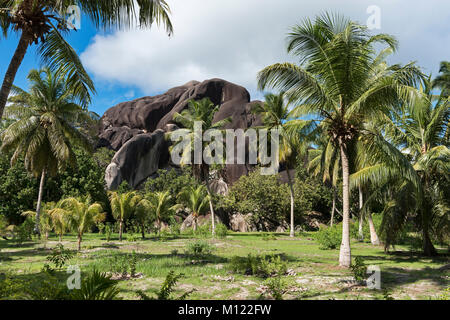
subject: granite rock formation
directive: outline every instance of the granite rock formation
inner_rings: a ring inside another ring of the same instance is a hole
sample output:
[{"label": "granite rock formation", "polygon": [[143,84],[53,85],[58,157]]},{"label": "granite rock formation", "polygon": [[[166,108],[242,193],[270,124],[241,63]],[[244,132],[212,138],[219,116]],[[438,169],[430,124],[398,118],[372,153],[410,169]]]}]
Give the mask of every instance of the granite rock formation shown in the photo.
[{"label": "granite rock formation", "polygon": [[[160,168],[165,168],[169,166],[168,144],[164,139],[164,133],[173,130],[174,124],[172,120],[175,112],[180,112],[188,107],[190,99],[198,100],[208,97],[215,104],[221,106],[215,117],[215,122],[231,117],[232,121],[227,125],[226,129],[247,129],[251,127],[261,125],[260,119],[251,113],[251,108],[254,103],[262,103],[258,101],[251,102],[249,93],[245,88],[221,79],[213,79],[202,82],[192,81],[178,87],[171,89],[165,93],[154,97],[146,97],[119,104],[106,111],[101,120],[102,122],[99,138],[98,147],[107,147],[117,152],[106,172],[106,180],[108,189],[116,189],[122,181],[127,181],[132,188],[137,187]],[[251,168],[247,165],[226,165],[226,183],[233,183],[241,176],[248,173]]]}]

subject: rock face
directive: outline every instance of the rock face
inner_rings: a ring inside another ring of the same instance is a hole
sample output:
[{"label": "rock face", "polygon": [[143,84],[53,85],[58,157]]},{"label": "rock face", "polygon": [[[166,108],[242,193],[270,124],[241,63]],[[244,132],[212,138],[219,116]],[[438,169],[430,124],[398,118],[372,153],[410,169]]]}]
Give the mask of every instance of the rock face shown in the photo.
[{"label": "rock face", "polygon": [[[216,113],[214,121],[218,121],[231,117],[232,120],[225,129],[247,129],[251,127],[261,125],[260,119],[251,113],[252,105],[260,101],[250,102],[250,94],[245,88],[220,79],[212,79],[202,82],[192,81],[181,86],[171,89],[165,93],[154,97],[146,97],[122,103],[106,111],[102,118],[102,125],[98,147],[107,147],[117,152],[106,172],[106,180],[109,189],[116,189],[122,181],[127,181],[132,188],[136,187],[160,168],[168,167],[169,163],[168,143],[164,141],[164,133],[173,130],[174,124],[172,120],[175,112],[180,112],[188,107],[190,99],[198,100],[208,97],[215,104],[220,106],[220,110]],[[226,183],[233,183],[241,176],[248,173],[251,167],[247,165],[226,165]]]}]

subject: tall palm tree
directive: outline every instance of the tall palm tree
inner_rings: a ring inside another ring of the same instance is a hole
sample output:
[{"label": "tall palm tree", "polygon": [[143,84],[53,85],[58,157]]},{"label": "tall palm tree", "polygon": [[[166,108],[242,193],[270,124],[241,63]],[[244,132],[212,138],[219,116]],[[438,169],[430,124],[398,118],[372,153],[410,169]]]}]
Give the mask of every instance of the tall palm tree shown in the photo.
[{"label": "tall palm tree", "polygon": [[82,250],[81,249],[81,244],[84,233],[88,231],[96,222],[100,222],[105,220],[106,216],[101,205],[97,203],[92,203],[90,197],[86,197],[82,198],[67,198],[61,202],[61,206],[64,208],[66,217],[70,228],[77,233],[77,237],[78,251]]},{"label": "tall palm tree", "polygon": [[[337,203],[337,189],[339,176],[339,172],[341,169],[339,152],[335,146],[330,140],[326,139],[326,135],[320,132],[315,142],[318,148],[309,150],[309,157],[311,158],[308,165],[308,170],[316,177],[321,176],[323,183],[331,185],[332,193],[332,209],[331,213],[330,226],[333,226],[334,222],[334,216],[337,209],[336,205]],[[321,130],[320,125],[317,129]]]},{"label": "tall palm tree", "polygon": [[371,36],[366,27],[337,15],[325,14],[316,18],[314,22],[308,19],[304,20],[302,24],[294,27],[288,37],[288,52],[299,58],[301,64],[280,63],[267,67],[258,74],[259,89],[274,88],[286,92],[287,99],[296,104],[297,116],[314,115],[319,117],[328,135],[340,152],[343,187],[343,220],[342,241],[339,260],[340,266],[349,267],[351,262],[349,223],[350,209],[349,184],[351,155],[350,146],[363,133],[362,128],[363,124],[376,114],[389,112],[390,108],[400,99],[410,99],[418,95],[413,87],[420,73],[416,67],[411,64],[404,67],[395,66],[378,69],[380,55],[375,54],[374,43],[387,44],[394,51],[397,43],[393,37],[383,34]]},{"label": "tall palm tree", "polygon": [[[369,156],[368,165],[360,171],[354,174],[355,184],[360,184],[367,180],[379,186],[387,201],[384,211],[383,224],[385,232],[391,233],[385,244],[386,249],[392,243],[395,233],[400,231],[408,215],[415,218],[422,231],[423,251],[425,255],[432,256],[438,254],[432,243],[430,233],[449,232],[448,221],[449,208],[450,158],[450,153],[448,139],[448,123],[450,119],[449,99],[442,96],[437,97],[433,95],[431,81],[426,79],[420,89],[423,94],[422,98],[410,103],[404,103],[398,111],[382,118],[374,126],[378,128],[383,127],[387,141],[403,151],[398,155],[400,159],[394,162],[390,156],[383,155],[389,152],[388,142],[384,142],[385,146],[384,150],[374,149],[364,156]],[[402,173],[401,167],[409,167],[414,174],[410,177],[405,177]],[[382,141],[381,134],[372,128],[373,136]],[[395,188],[390,188],[386,185],[395,181]],[[397,210],[395,204],[402,203],[401,210]],[[386,226],[396,226],[391,230],[386,230]]]},{"label": "tall palm tree", "polygon": [[207,204],[209,200],[209,195],[207,195],[206,189],[203,185],[199,185],[199,186],[195,188],[190,186],[184,189],[180,192],[179,196],[184,205],[189,208],[193,217],[193,230],[196,231],[198,224],[198,217],[203,214],[207,211]]},{"label": "tall palm tree", "polygon": [[110,192],[109,199],[110,197],[111,208],[113,217],[119,222],[119,241],[122,241],[123,227],[124,222],[130,218],[135,212],[137,205],[141,200],[140,196],[135,192],[128,192],[124,193],[114,192]]},{"label": "tall palm tree", "polygon": [[261,115],[264,127],[270,130],[274,129],[278,129],[280,133],[280,162],[285,163],[290,193],[290,237],[295,237],[294,207],[294,180],[291,174],[290,170],[296,166],[300,157],[305,156],[310,145],[311,138],[309,136],[314,128],[314,122],[294,118],[288,104],[285,101],[285,93],[283,92],[278,95],[268,94],[265,97],[265,102],[262,104],[256,104],[252,111]]},{"label": "tall palm tree", "polygon": [[87,137],[80,133],[74,124],[85,114],[81,106],[74,103],[75,97],[72,89],[67,84],[64,74],[51,72],[47,67],[41,70],[31,70],[28,76],[31,85],[29,92],[17,87],[13,87],[14,96],[9,99],[10,103],[5,110],[5,117],[15,120],[8,128],[1,133],[2,146],[0,150],[4,151],[15,150],[11,160],[12,166],[23,154],[25,158],[25,166],[27,170],[40,178],[39,192],[36,210],[36,220],[35,233],[40,234],[39,225],[42,197],[46,175],[55,175],[59,169],[64,168],[67,164],[76,165],[76,159],[73,149],[73,145],[78,145],[85,150],[90,150],[91,146]]},{"label": "tall palm tree", "polygon": [[0,0],[0,27],[4,37],[12,32],[18,34],[20,38],[16,49],[7,69],[0,92],[0,120],[1,118],[17,72],[29,47],[34,43],[38,46],[38,52],[44,62],[54,70],[58,69],[69,75],[68,80],[69,85],[80,99],[80,101],[88,103],[90,99],[90,91],[95,92],[94,84],[85,70],[75,50],[65,41],[63,34],[69,31],[69,25],[67,12],[73,4],[77,5],[81,12],[95,24],[97,28],[108,29],[115,27],[122,29],[137,24],[141,27],[149,27],[155,22],[164,25],[168,34],[172,34],[173,28],[169,18],[170,10],[165,0],[95,0]]},{"label": "tall palm tree", "polygon": [[182,160],[180,164],[182,166],[192,163],[193,153],[195,149],[194,143],[196,139],[200,139],[202,146],[202,155],[201,164],[192,164],[194,176],[200,181],[205,183],[208,195],[210,209],[212,222],[212,234],[215,235],[215,216],[212,193],[210,187],[210,165],[206,163],[203,155],[203,151],[211,153],[215,142],[208,142],[203,139],[203,137],[196,137],[196,131],[195,133],[196,124],[200,124],[203,133],[209,130],[222,130],[224,126],[230,122],[230,118],[225,119],[220,121],[214,122],[214,116],[220,107],[213,104],[209,98],[205,98],[198,101],[190,100],[188,109],[184,110],[180,113],[175,113],[173,118],[176,123],[180,124],[183,128],[170,133],[169,135],[182,133],[182,135],[190,139],[190,144],[185,145],[185,147]]},{"label": "tall palm tree", "polygon": [[172,205],[172,197],[169,190],[165,192],[150,193],[146,195],[149,203],[150,214],[155,218],[158,228],[158,235],[161,231],[162,227],[162,221],[174,215],[176,211],[180,206],[178,205]]}]

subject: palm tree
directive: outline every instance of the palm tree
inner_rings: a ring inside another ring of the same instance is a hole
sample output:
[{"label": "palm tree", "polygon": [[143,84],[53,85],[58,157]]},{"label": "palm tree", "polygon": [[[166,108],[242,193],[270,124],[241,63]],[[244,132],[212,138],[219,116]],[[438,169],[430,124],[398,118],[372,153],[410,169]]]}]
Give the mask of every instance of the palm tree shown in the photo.
[{"label": "palm tree", "polygon": [[158,227],[158,234],[160,234],[162,226],[161,224],[163,219],[165,219],[173,215],[180,206],[178,205],[172,205],[172,197],[169,190],[165,192],[150,193],[146,195],[149,203],[149,207],[151,214],[155,219]]},{"label": "palm tree", "polygon": [[1,133],[0,138],[2,142],[1,151],[15,150],[11,160],[12,166],[23,154],[25,158],[25,166],[27,170],[40,178],[39,192],[36,211],[36,221],[35,232],[40,236],[39,223],[42,197],[46,175],[54,175],[67,164],[76,165],[76,159],[73,149],[73,145],[78,145],[85,150],[89,150],[91,146],[87,137],[80,133],[74,125],[82,117],[86,116],[81,106],[74,103],[75,97],[72,89],[67,85],[66,78],[63,74],[51,72],[47,67],[41,70],[31,70],[27,78],[31,84],[29,93],[17,87],[13,87],[14,96],[9,99],[10,104],[5,110],[5,117],[15,120],[10,126]]},{"label": "palm tree", "polygon": [[61,206],[64,208],[66,217],[70,228],[77,233],[78,252],[81,250],[81,246],[82,238],[85,232],[89,230],[96,222],[100,222],[105,220],[106,216],[101,205],[97,203],[92,203],[90,197],[74,198],[73,197],[61,201]]},{"label": "palm tree", "polygon": [[433,88],[437,88],[441,89],[442,93],[447,98],[450,94],[450,62],[444,61],[442,61],[440,67],[440,71],[438,71],[442,74],[438,76],[434,79],[433,84]]},{"label": "palm tree", "polygon": [[[331,140],[327,140],[325,135],[318,133],[318,136],[315,142],[319,146],[315,149],[310,149],[309,154],[310,160],[308,165],[308,169],[315,177],[322,176],[323,183],[331,185],[332,193],[332,207],[330,225],[332,227],[334,223],[334,215],[337,210],[336,206],[337,200],[337,191],[339,172],[341,170],[339,152]],[[319,131],[321,128],[319,125]]]},{"label": "palm tree", "polygon": [[62,242],[62,240],[64,233],[68,230],[69,226],[69,222],[67,216],[66,211],[62,206],[63,199],[56,203],[51,203],[51,205],[49,208],[48,213],[51,219],[54,231],[58,235],[59,239],[59,242]]},{"label": "palm tree", "polygon": [[292,176],[290,170],[295,167],[298,162],[300,156],[305,156],[310,145],[311,137],[308,137],[314,127],[314,122],[294,118],[287,103],[285,103],[285,93],[283,92],[278,95],[268,94],[265,97],[265,103],[261,104],[256,104],[252,111],[262,116],[264,127],[270,130],[274,129],[278,129],[280,133],[280,161],[285,163],[290,193],[290,237],[295,237],[294,209],[294,181]]},{"label": "palm tree", "polygon": [[[448,232],[449,194],[450,151],[448,147],[448,124],[450,117],[449,99],[442,96],[437,97],[432,94],[431,80],[425,80],[420,89],[423,96],[412,103],[404,103],[398,111],[382,118],[372,131],[375,138],[380,140],[380,144],[384,144],[385,148],[374,149],[365,156],[369,158],[367,166],[353,175],[354,184],[360,184],[366,181],[370,181],[380,187],[380,192],[372,197],[376,198],[380,193],[386,198],[387,202],[385,206],[382,226],[386,233],[391,233],[384,244],[387,249],[405,222],[407,216],[415,217],[417,224],[421,227],[423,242],[423,251],[425,255],[432,256],[438,254],[432,243],[430,233]],[[399,159],[393,162],[390,143],[403,151],[396,155]],[[383,127],[387,141],[383,141],[381,135],[376,128]],[[402,167],[408,167],[413,174],[405,176],[402,171]],[[387,186],[394,181],[394,188]],[[387,226],[395,226],[388,231]]]},{"label": "palm tree", "polygon": [[119,241],[122,241],[123,227],[124,222],[130,218],[135,212],[137,204],[141,201],[141,198],[134,192],[121,193],[117,192],[110,192],[110,199],[112,214],[115,219],[119,222]]},{"label": "palm tree", "polygon": [[[199,138],[202,143],[202,149],[211,154],[215,142],[208,142],[204,141],[203,137],[196,137],[196,124],[200,124],[202,132],[205,132],[209,130],[220,130],[232,120],[228,118],[214,123],[214,116],[220,107],[213,104],[209,98],[206,98],[199,101],[190,100],[188,109],[184,110],[180,113],[175,113],[173,118],[176,123],[180,124],[183,128],[167,134],[170,136],[174,134],[179,135],[181,134],[189,139],[190,139],[190,144],[186,145],[183,151],[183,157],[180,164],[182,166],[192,163],[192,151],[195,150],[194,141]],[[215,235],[215,214],[212,201],[212,193],[210,187],[210,165],[205,162],[205,160],[202,155],[201,164],[193,164],[193,175],[200,181],[205,182],[208,196],[212,222],[212,234]]]},{"label": "palm tree", "polygon": [[258,74],[259,89],[274,88],[285,92],[289,101],[298,105],[295,116],[313,115],[318,117],[331,140],[339,151],[341,160],[343,188],[343,220],[342,241],[339,260],[340,266],[349,267],[351,263],[351,256],[349,226],[350,210],[349,182],[351,157],[350,145],[363,134],[362,127],[372,116],[389,112],[390,108],[400,99],[410,99],[417,96],[414,86],[420,73],[414,65],[410,64],[404,67],[397,66],[379,68],[379,61],[386,53],[375,54],[374,43],[386,43],[392,50],[396,50],[396,42],[393,37],[383,34],[370,36],[367,28],[337,15],[325,14],[316,18],[315,23],[306,18],[301,25],[294,26],[288,37],[288,52],[299,58],[301,64],[280,63],[267,67]]},{"label": "palm tree", "polygon": [[139,225],[141,229],[141,231],[142,239],[145,240],[145,228],[150,216],[151,204],[147,199],[143,199],[140,195],[138,200],[134,211],[135,218]]},{"label": "palm tree", "polygon": [[65,40],[62,35],[68,31],[71,26],[67,20],[68,16],[66,14],[72,5],[76,4],[81,12],[93,22],[97,28],[108,29],[115,27],[122,29],[137,24],[141,27],[150,27],[154,22],[164,25],[168,34],[172,34],[173,28],[169,18],[170,10],[165,0],[142,0],[138,1],[130,0],[79,0],[75,1],[55,0],[0,0],[0,27],[5,38],[10,32],[17,33],[20,37],[17,47],[7,69],[0,92],[0,120],[1,118],[17,72],[29,47],[34,43],[38,45],[38,53],[43,61],[53,70],[58,70],[68,74],[68,84],[80,99],[88,104],[90,100],[90,91],[95,92],[94,85],[84,68],[76,52]]},{"label": "palm tree", "polygon": [[[49,203],[44,203],[42,207],[42,210],[39,222],[40,222],[40,230],[44,235],[44,239],[48,241],[49,235],[49,234],[53,228],[52,227],[53,223],[50,214],[50,210],[55,206],[55,202],[47,202]],[[36,214],[36,211],[26,211],[22,213],[22,216],[28,217],[35,218]]]},{"label": "palm tree", "polygon": [[207,204],[209,200],[209,195],[207,195],[206,188],[202,185],[200,185],[196,188],[190,186],[186,188],[180,192],[179,196],[184,205],[189,208],[193,217],[193,230],[196,231],[198,223],[198,217],[206,212],[207,208]]}]

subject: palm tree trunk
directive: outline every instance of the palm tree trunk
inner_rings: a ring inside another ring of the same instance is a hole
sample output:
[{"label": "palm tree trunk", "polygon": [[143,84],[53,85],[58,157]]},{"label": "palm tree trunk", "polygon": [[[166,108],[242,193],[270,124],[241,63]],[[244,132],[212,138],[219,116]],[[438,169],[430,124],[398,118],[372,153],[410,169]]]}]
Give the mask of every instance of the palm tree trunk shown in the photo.
[{"label": "palm tree trunk", "polygon": [[40,215],[42,203],[42,199],[46,172],[45,167],[42,171],[40,182],[38,197],[36,212],[36,218],[34,232],[38,235],[39,239],[41,234],[40,231]]},{"label": "palm tree trunk", "polygon": [[372,245],[380,245],[380,241],[376,232],[376,230],[373,222],[372,215],[369,211],[368,213],[368,221],[370,233],[370,236]]},{"label": "palm tree trunk", "polygon": [[62,234],[59,234],[59,242],[62,242]]},{"label": "palm tree trunk", "polygon": [[119,239],[120,243],[122,240],[123,226],[123,222],[124,221],[120,220],[119,225]]},{"label": "palm tree trunk", "polygon": [[336,200],[337,196],[336,187],[334,186],[332,187],[333,191],[332,207],[331,218],[330,225],[332,228],[334,221],[334,215],[336,208]]},{"label": "palm tree trunk", "polygon": [[141,227],[141,231],[142,239],[145,240],[145,225],[142,225]]},{"label": "palm tree trunk", "polygon": [[289,169],[289,166],[287,169],[288,185],[289,183],[290,193],[290,237],[295,237],[295,232],[294,213],[294,190],[293,183]]},{"label": "palm tree trunk", "polygon": [[79,234],[77,238],[78,247],[78,251],[81,251],[81,248],[82,236]]},{"label": "palm tree trunk", "polygon": [[363,193],[362,188],[363,187],[359,186],[359,226],[358,231],[359,239],[360,241],[364,241],[363,223],[364,219],[362,210],[363,206]]},{"label": "palm tree trunk", "polygon": [[0,119],[2,118],[4,109],[6,105],[8,97],[10,93],[15,77],[27,51],[29,44],[28,36],[22,32],[20,39],[14,54],[7,69],[0,92]]},{"label": "palm tree trunk", "polygon": [[340,145],[342,167],[343,181],[343,220],[342,241],[340,250],[339,265],[345,267],[350,267],[351,263],[351,253],[350,242],[349,223],[350,207],[349,190],[349,162],[347,150],[347,146],[341,142]]},{"label": "palm tree trunk", "polygon": [[423,240],[423,251],[425,256],[437,256],[438,254],[431,240],[429,233],[429,229],[428,218],[425,213],[422,213],[422,222],[423,228],[422,226]]},{"label": "palm tree trunk", "polygon": [[206,187],[209,198],[209,203],[211,215],[212,225],[212,236],[215,236],[215,214],[212,201],[212,195],[209,184],[209,170],[207,169],[204,170],[206,171],[205,173]]}]

